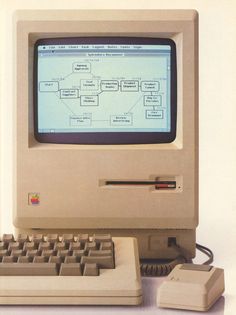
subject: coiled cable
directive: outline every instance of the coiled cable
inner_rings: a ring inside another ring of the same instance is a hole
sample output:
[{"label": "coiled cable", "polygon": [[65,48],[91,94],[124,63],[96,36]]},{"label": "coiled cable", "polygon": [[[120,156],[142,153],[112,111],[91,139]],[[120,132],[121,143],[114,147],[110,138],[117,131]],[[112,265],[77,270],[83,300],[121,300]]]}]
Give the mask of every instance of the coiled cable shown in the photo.
[{"label": "coiled cable", "polygon": [[[165,276],[169,274],[176,265],[185,263],[190,262],[192,261],[188,259],[187,259],[183,252],[183,249],[179,246],[174,243],[170,246],[175,248],[178,254],[178,255],[174,260],[166,262],[162,262],[154,260],[141,259],[140,262],[140,271],[142,276],[147,276],[156,277]],[[207,255],[210,258],[203,263],[205,265],[212,263],[214,258],[213,252],[208,248],[202,245],[198,244],[196,244],[196,248],[200,251]]]},{"label": "coiled cable", "polygon": [[181,264],[186,262],[186,259],[182,256],[178,256],[178,257],[171,261],[166,263],[161,264],[154,262],[141,262],[140,267],[141,275],[144,276],[148,276],[157,277],[164,276],[168,275],[177,264]]}]

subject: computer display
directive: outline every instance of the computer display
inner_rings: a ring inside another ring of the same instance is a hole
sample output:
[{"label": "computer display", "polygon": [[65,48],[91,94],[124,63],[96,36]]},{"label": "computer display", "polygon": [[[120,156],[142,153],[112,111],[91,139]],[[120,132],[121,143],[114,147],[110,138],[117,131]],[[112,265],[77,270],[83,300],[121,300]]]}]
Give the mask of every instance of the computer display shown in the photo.
[{"label": "computer display", "polygon": [[35,137],[41,142],[101,144],[99,143],[151,143],[170,142],[174,140],[176,132],[176,50],[174,41],[170,39],[126,37],[77,37],[75,38],[65,38],[43,39],[38,40],[35,45]]}]

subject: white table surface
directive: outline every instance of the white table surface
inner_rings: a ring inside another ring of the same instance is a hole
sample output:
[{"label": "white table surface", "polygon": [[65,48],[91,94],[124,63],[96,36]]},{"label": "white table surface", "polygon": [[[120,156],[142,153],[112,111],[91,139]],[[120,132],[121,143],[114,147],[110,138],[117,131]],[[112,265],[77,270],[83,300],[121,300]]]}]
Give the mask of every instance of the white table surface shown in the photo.
[{"label": "white table surface", "polygon": [[[56,306],[3,306],[0,307],[0,315],[11,315],[16,314],[20,315],[37,314],[51,315],[78,314],[96,315],[109,314],[115,315],[116,314],[139,314],[143,313],[148,314],[161,314],[170,315],[191,314],[193,315],[198,313],[196,312],[186,311],[165,309],[161,309],[156,306],[156,294],[159,287],[164,278],[146,278],[148,277],[142,279],[143,291],[143,304],[140,306],[133,306],[129,307],[123,306]],[[219,315],[228,314],[234,314],[230,312],[233,300],[230,295],[226,294],[226,295],[221,297],[207,314],[215,314]]]},{"label": "white table surface", "polygon": [[[198,239],[199,243],[210,247],[213,251],[215,255],[215,259],[213,265],[224,268],[225,272],[225,280],[226,288],[224,294],[206,314],[229,315],[236,315],[236,248],[235,244],[236,236],[236,226],[235,215],[232,215],[220,220],[216,218],[211,220],[210,227],[209,225],[209,221],[203,221],[198,229]],[[156,314],[167,315],[178,315],[182,314],[187,315],[191,314],[192,315],[200,313],[199,312],[165,309],[161,309],[156,306],[156,297],[158,288],[165,279],[164,277],[160,278],[150,278],[146,277],[142,278],[143,296],[143,304],[140,306],[133,306],[129,307],[123,306],[0,306],[0,315],[27,315],[32,314],[37,315],[41,314],[45,315],[50,314],[50,315],[79,314],[90,315],[94,314],[98,315],[107,314],[139,314],[143,313],[152,315]],[[194,262],[197,263],[203,262],[206,258],[205,256],[198,252]]]},{"label": "white table surface", "polygon": [[[197,230],[197,239],[199,243],[212,249],[215,257],[213,265],[219,267],[224,268],[225,272],[225,293],[206,314],[229,315],[236,315],[236,231],[236,213],[234,210],[225,215],[220,218],[211,216],[203,216],[204,220],[200,220],[199,226]],[[202,312],[185,311],[181,310],[163,309],[158,308],[156,304],[156,297],[158,288],[165,279],[165,277],[158,278],[142,277],[143,298],[143,302],[141,306],[66,306],[0,306],[0,315],[37,315],[41,314],[46,315],[82,314],[86,315],[119,314],[139,314],[144,313],[148,315],[155,315],[159,314],[164,315],[192,315],[201,313]],[[202,263],[207,257],[198,251],[194,263]]]}]

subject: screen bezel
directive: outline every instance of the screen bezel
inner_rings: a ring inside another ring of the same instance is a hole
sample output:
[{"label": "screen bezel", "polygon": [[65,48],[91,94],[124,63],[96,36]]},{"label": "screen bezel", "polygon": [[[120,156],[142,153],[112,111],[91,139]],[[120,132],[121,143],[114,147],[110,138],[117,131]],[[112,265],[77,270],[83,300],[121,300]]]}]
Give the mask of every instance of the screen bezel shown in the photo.
[{"label": "screen bezel", "polygon": [[[119,37],[70,37],[66,38],[46,38],[37,40],[34,46],[33,88],[34,100],[34,134],[35,138],[38,142],[45,143],[72,144],[139,144],[162,143],[169,143],[174,141],[176,137],[177,103],[177,76],[176,53],[176,47],[175,43],[172,39],[166,38]],[[42,133],[38,132],[38,45],[59,45],[61,44],[113,44],[160,45],[169,45],[171,48],[171,76],[170,115],[171,119],[170,126],[170,132],[97,132],[49,133]]]}]

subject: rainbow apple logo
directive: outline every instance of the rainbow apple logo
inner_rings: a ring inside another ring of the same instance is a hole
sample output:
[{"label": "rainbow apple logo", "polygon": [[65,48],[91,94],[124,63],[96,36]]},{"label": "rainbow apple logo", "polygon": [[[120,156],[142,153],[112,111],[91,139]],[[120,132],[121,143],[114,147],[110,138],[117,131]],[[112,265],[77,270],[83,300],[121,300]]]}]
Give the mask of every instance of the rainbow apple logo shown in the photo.
[{"label": "rainbow apple logo", "polygon": [[39,205],[40,201],[40,197],[39,193],[29,193],[28,196],[28,201],[29,205]]}]

